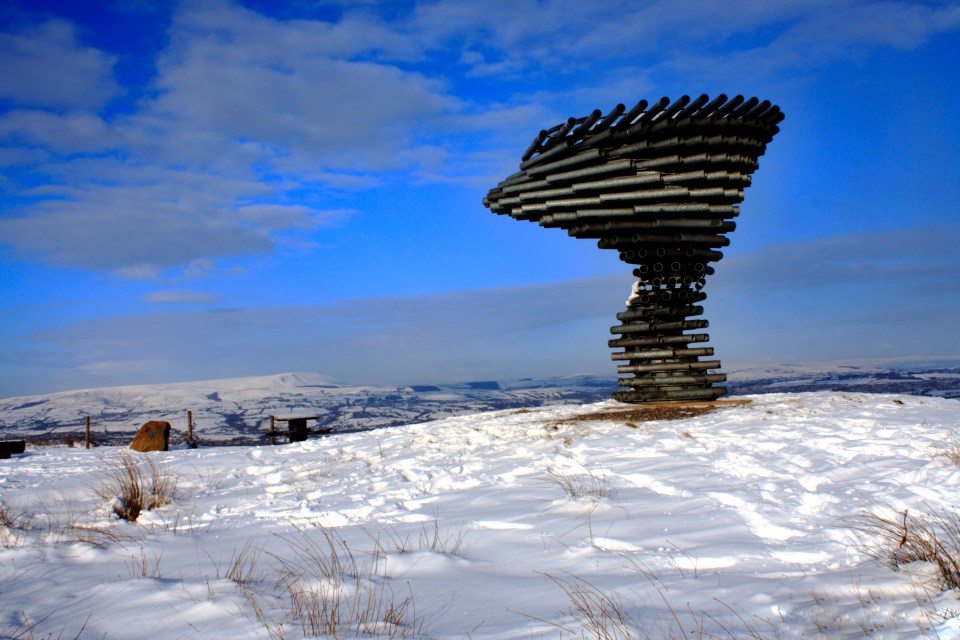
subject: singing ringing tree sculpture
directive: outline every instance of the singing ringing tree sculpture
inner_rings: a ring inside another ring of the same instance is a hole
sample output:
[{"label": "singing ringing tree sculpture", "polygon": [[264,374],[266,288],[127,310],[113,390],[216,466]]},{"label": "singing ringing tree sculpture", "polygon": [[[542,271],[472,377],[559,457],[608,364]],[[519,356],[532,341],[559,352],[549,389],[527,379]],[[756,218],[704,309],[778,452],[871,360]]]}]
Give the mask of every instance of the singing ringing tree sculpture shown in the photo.
[{"label": "singing ringing tree sculpture", "polygon": [[778,106],[753,98],[702,95],[693,101],[687,95],[672,103],[666,97],[651,106],[643,100],[628,111],[622,103],[605,115],[599,110],[540,132],[522,155],[519,170],[489,191],[483,202],[492,212],[567,230],[572,237],[597,239],[599,248],[618,250],[621,260],[635,266],[636,280],[626,310],[616,315],[621,323],[611,328],[614,360],[620,361],[618,385],[625,388],[612,394],[619,401],[636,403],[662,401],[711,400],[727,392],[713,383],[724,382],[719,360],[699,358],[713,356],[713,347],[690,346],[708,341],[708,333],[687,333],[707,328],[707,320],[693,318],[703,313],[705,278],[715,272],[710,264],[723,258],[719,249],[730,244],[725,234],[734,230],[739,204],[762,155],[784,117]]}]

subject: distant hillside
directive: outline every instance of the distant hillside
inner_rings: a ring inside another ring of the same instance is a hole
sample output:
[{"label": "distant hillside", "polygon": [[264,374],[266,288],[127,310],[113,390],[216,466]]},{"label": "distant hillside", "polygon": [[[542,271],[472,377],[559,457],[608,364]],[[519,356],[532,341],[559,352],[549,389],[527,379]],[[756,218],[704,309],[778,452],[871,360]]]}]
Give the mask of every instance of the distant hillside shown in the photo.
[{"label": "distant hillside", "polygon": [[731,394],[740,394],[822,391],[826,390],[875,393],[891,393],[932,396],[947,398],[960,398],[960,366],[936,365],[911,365],[883,366],[867,364],[825,364],[821,365],[790,365],[745,367],[724,369],[728,375],[727,388]]},{"label": "distant hillside", "polygon": [[320,416],[309,428],[330,427],[336,432],[348,432],[422,422],[457,415],[510,408],[592,402],[608,399],[616,381],[591,375],[512,381],[486,381],[397,387],[346,385],[314,373],[287,373],[279,375],[156,385],[142,385],[71,391],[0,400],[0,437],[46,439],[58,442],[68,438],[82,437],[86,415],[91,417],[93,439],[102,444],[127,443],[136,429],[147,420],[167,420],[175,427],[174,440],[186,437],[188,410],[192,412],[195,438],[206,444],[252,444],[262,442],[271,417]]},{"label": "distant hillside", "polygon": [[[127,444],[138,426],[151,419],[170,421],[175,430],[174,442],[186,437],[188,410],[192,411],[195,438],[204,444],[252,444],[263,442],[271,417],[319,416],[309,427],[328,427],[339,433],[424,422],[451,416],[525,407],[605,401],[617,387],[615,378],[584,375],[566,377],[471,381],[455,384],[426,384],[397,387],[342,384],[318,373],[297,373],[157,385],[144,385],[81,390],[0,400],[0,437],[43,439],[56,442],[82,437],[86,415],[91,417],[93,438],[99,444]],[[730,379],[726,385],[731,395],[837,390],[960,398],[960,367],[941,366],[900,368],[870,365],[775,365],[725,369]]]}]

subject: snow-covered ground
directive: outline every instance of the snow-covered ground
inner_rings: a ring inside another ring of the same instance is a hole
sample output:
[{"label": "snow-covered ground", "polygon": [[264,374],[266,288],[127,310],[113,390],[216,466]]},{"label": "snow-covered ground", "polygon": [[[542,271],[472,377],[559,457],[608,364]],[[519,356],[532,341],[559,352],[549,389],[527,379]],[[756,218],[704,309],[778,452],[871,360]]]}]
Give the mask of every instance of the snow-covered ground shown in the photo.
[{"label": "snow-covered ground", "polygon": [[[896,571],[871,556],[877,540],[858,530],[856,517],[869,512],[896,520],[899,513],[951,513],[960,496],[960,469],[944,454],[960,426],[960,402],[936,398],[827,392],[749,396],[747,403],[724,403],[713,413],[676,420],[641,421],[616,402],[485,413],[273,447],[219,447],[136,455],[111,446],[91,449],[39,448],[0,463],[0,500],[7,525],[0,532],[0,634],[25,638],[299,638],[325,621],[343,638],[368,632],[409,638],[880,638],[960,638],[957,593],[940,591],[929,566],[914,562]],[[109,477],[126,454],[147,470],[146,460],[178,480],[172,503],[142,514],[135,524],[116,518],[110,503]],[[607,611],[606,630],[592,628],[581,613]]]}]

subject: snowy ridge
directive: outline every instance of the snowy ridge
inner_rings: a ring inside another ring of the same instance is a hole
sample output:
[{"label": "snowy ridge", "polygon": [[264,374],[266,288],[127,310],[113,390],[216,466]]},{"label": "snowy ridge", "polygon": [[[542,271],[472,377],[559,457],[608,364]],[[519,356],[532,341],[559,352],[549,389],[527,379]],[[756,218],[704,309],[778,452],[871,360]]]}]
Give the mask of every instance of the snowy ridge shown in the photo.
[{"label": "snowy ridge", "polygon": [[[296,547],[309,539],[324,549],[330,535],[371,567],[362,584],[413,599],[417,614],[386,630],[418,638],[490,640],[581,637],[582,626],[561,586],[583,579],[598,593],[619,603],[632,635],[610,637],[803,638],[960,638],[957,594],[941,592],[927,565],[913,564],[897,572],[871,557],[875,540],[853,527],[849,518],[865,511],[894,517],[904,509],[916,515],[954,508],[960,498],[960,469],[942,453],[960,425],[960,402],[940,398],[827,392],[810,394],[767,394],[723,404],[713,413],[677,420],[638,421],[613,402],[482,413],[375,432],[346,434],[278,447],[222,447],[148,454],[180,477],[174,503],[142,515],[138,525],[118,520],[91,487],[116,462],[121,450],[107,446],[88,450],[44,447],[0,463],[0,502],[7,513],[32,513],[28,526],[9,528],[0,553],[0,634],[26,619],[37,636],[106,638],[260,638],[305,636],[277,579],[284,560],[297,562]],[[226,576],[243,548],[256,549],[244,585]],[[251,593],[262,608],[260,621],[251,611]],[[360,632],[344,623],[342,638]]]}]

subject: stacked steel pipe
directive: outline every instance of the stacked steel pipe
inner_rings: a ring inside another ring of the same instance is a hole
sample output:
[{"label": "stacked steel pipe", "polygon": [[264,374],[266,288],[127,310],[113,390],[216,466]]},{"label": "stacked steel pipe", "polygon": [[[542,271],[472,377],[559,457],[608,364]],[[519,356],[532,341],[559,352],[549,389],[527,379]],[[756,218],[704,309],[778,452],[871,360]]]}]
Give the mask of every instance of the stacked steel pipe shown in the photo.
[{"label": "stacked steel pipe", "polygon": [[519,170],[489,191],[483,202],[492,212],[567,230],[572,237],[597,239],[599,248],[618,250],[621,260],[635,266],[636,281],[626,309],[616,316],[622,322],[611,328],[613,359],[620,362],[620,389],[612,397],[625,402],[713,400],[727,391],[713,384],[725,381],[718,359],[699,360],[713,355],[713,347],[690,346],[708,341],[707,333],[686,333],[707,328],[707,320],[689,318],[703,314],[705,278],[715,272],[710,264],[723,258],[719,249],[730,244],[724,234],[733,231],[746,185],[784,116],[777,106],[752,98],[702,95],[693,101],[687,95],[672,103],[666,97],[651,106],[643,100],[628,111],[621,103],[605,115],[599,110],[540,132],[522,155]]}]

